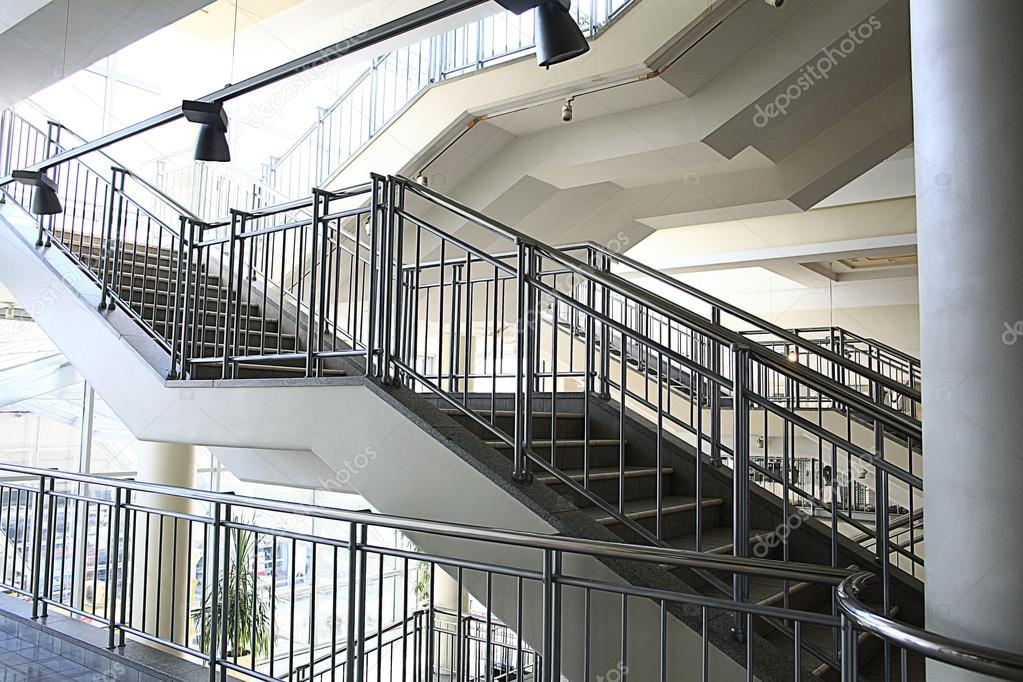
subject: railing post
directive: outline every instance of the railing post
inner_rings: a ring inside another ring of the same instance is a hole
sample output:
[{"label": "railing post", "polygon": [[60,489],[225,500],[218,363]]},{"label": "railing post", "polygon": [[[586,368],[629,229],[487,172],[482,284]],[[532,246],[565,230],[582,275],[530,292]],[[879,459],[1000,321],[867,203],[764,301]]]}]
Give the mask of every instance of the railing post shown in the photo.
[{"label": "railing post", "polygon": [[178,377],[182,379],[187,378],[190,370],[189,366],[191,343],[194,333],[190,333],[190,324],[196,324],[189,316],[192,305],[192,269],[194,245],[196,233],[196,224],[189,219],[182,239],[185,244],[185,253],[183,265],[184,286],[181,298],[180,350],[179,362],[180,366]]},{"label": "railing post", "polygon": [[[221,523],[224,535],[223,540],[221,578],[224,582],[222,589],[223,594],[221,600],[224,612],[220,625],[221,632],[220,639],[221,660],[226,661],[228,656],[229,621],[228,612],[230,604],[228,599],[229,589],[228,581],[231,571],[231,556],[230,527],[224,524],[231,521],[232,508],[230,504],[225,504],[223,516]],[[220,678],[222,682],[227,682],[227,669],[221,665]],[[235,655],[237,655],[237,643],[232,643]],[[236,602],[239,594],[234,594],[233,598]],[[215,609],[218,602],[214,601]]]},{"label": "railing post", "polygon": [[48,559],[45,564],[43,575],[45,590],[41,592],[42,601],[41,605],[40,616],[44,618],[48,616],[48,605],[45,599],[52,591],[52,580],[55,557],[53,550],[56,540],[56,501],[52,494],[55,489],[55,483],[56,479],[51,477],[48,488],[51,493],[48,500],[47,521],[47,538],[46,545],[50,550]]},{"label": "railing post", "polygon": [[542,632],[541,671],[540,682],[553,682],[553,677],[551,664],[553,659],[552,652],[552,644],[554,636],[554,627],[553,588],[554,582],[553,578],[554,566],[553,550],[545,549],[543,553],[542,584]]},{"label": "railing post", "polygon": [[355,682],[355,641],[356,634],[355,623],[357,616],[357,601],[358,596],[356,576],[358,569],[357,560],[359,552],[358,547],[358,525],[354,523],[349,523],[348,570],[347,640],[345,670],[345,682]]},{"label": "railing post", "polygon": [[109,187],[106,191],[107,201],[105,220],[105,235],[101,232],[99,254],[102,259],[101,272],[101,300],[98,308],[101,312],[107,308],[108,298],[111,283],[108,278],[110,271],[110,251],[112,239],[114,204],[116,193],[115,181],[117,176],[114,169]]},{"label": "railing post", "polygon": [[[731,348],[733,388],[732,396],[733,428],[733,553],[736,558],[748,558],[749,554],[749,406],[745,396],[749,358],[749,348],[735,343]],[[736,572],[733,576],[733,601],[745,602],[748,595],[748,576]],[[745,633],[745,615],[736,611],[733,615],[732,636],[741,642],[753,633]]]},{"label": "railing post", "polygon": [[[307,352],[306,377],[313,377],[319,374],[318,348],[322,339],[316,336],[323,318],[323,310],[319,308],[317,299],[318,293],[322,291],[325,285],[317,281],[318,276],[325,277],[326,267],[318,267],[318,260],[322,266],[325,262],[327,235],[325,228],[323,232],[322,239],[324,245],[321,249],[319,243],[321,239],[319,227],[321,212],[321,201],[325,199],[318,188],[314,187],[312,191],[311,248],[312,257],[310,267],[309,299],[307,322]],[[301,300],[295,315],[301,316]]]},{"label": "railing post", "polygon": [[117,567],[119,555],[119,543],[122,509],[122,488],[114,488],[114,505],[111,509],[113,526],[111,542],[108,554],[107,579],[108,602],[106,615],[108,619],[108,649],[114,649],[116,644],[117,619],[115,615],[117,610]]},{"label": "railing post", "polygon": [[[222,367],[222,378],[227,379],[233,377],[231,357],[233,348],[232,339],[232,307],[234,296],[235,266],[235,252],[238,235],[237,224],[241,221],[244,230],[245,219],[241,212],[235,209],[231,209],[231,219],[229,229],[228,261],[226,267],[228,285],[226,295]],[[240,276],[243,267],[239,264],[238,271]],[[240,290],[239,292],[239,311],[240,309]]]},{"label": "railing post", "polygon": [[43,510],[47,478],[41,475],[34,507],[32,551],[33,557],[31,567],[32,595],[32,618],[37,619],[40,614],[40,597],[42,572],[41,568],[43,559],[42,544]]},{"label": "railing post", "polygon": [[[185,257],[186,227],[189,220],[184,216],[180,216],[178,250],[175,265],[175,285],[173,309],[172,315],[168,316],[167,322],[171,323],[171,336],[170,341],[171,355],[168,379],[176,379],[183,376],[183,371],[179,372],[177,368],[178,359],[179,319],[182,315],[183,301],[183,285],[182,280],[183,262]],[[154,299],[154,309],[156,303]]]},{"label": "railing post", "polygon": [[[609,400],[611,395],[610,384],[611,333],[608,325],[601,323],[600,358],[600,397],[605,400]],[[602,286],[602,312],[608,319],[614,319],[610,308],[610,291],[606,286]],[[605,255],[600,258],[600,269],[604,272],[610,272],[611,261],[609,257]],[[625,362],[624,355],[624,341],[622,362]]]},{"label": "railing post", "polygon": [[128,622],[127,610],[130,560],[133,545],[131,517],[129,508],[131,504],[131,489],[124,489],[123,505],[125,509],[124,532],[124,548],[122,558],[122,563],[120,587],[121,591],[119,619],[122,626],[119,638],[118,646],[124,647],[126,634],[123,626]]},{"label": "railing post", "polygon": [[216,501],[213,506],[212,551],[212,561],[203,569],[211,573],[211,602],[213,606],[210,616],[208,651],[209,681],[215,682],[216,678],[220,613],[221,609],[220,584],[220,569],[221,535],[223,527],[223,516],[222,503]]},{"label": "railing post", "polygon": [[[401,191],[395,195],[395,200],[393,224],[394,235],[393,240],[394,255],[393,262],[394,274],[393,278],[394,297],[389,306],[391,318],[391,331],[389,337],[390,354],[414,366],[414,359],[410,359],[403,356],[402,332],[404,309],[405,289],[402,276],[404,272],[403,262],[404,230],[404,219],[398,212],[404,209],[405,197],[405,191],[403,186]],[[391,380],[396,383],[400,380],[396,370]]]},{"label": "railing post", "polygon": [[841,614],[840,629],[841,650],[838,659],[841,666],[841,682],[857,682],[857,640],[856,631],[852,623],[845,614]]},{"label": "railing post", "polygon": [[380,366],[378,374],[383,383],[389,383],[391,370],[390,365],[390,344],[392,333],[392,311],[391,307],[392,267],[391,249],[394,237],[395,221],[395,207],[396,195],[398,191],[398,182],[395,178],[389,177],[384,184],[384,191],[386,198],[386,217],[381,244],[381,268],[379,290],[379,304],[380,326],[379,343],[381,347],[380,351]]},{"label": "railing post", "polygon": [[[108,309],[113,309],[115,305],[114,298],[120,295],[120,291],[122,239],[121,233],[124,220],[124,196],[125,174],[123,170],[113,167],[111,189],[112,197],[117,196],[117,217],[113,221],[113,243],[112,262],[110,276],[110,292],[111,296],[108,302]],[[129,306],[131,302],[129,293]]]},{"label": "railing post", "polygon": [[[711,424],[711,443],[710,452],[712,464],[716,467],[722,466],[721,443],[721,420],[722,416],[721,403],[721,388],[715,381],[708,381]],[[718,374],[721,374],[721,348],[714,342],[710,340],[710,360],[711,370]],[[711,320],[713,324],[720,325],[721,319],[721,308],[714,306],[711,313]]]},{"label": "railing post", "polygon": [[[360,556],[359,565],[358,596],[358,630],[356,636],[356,643],[358,647],[358,654],[356,658],[357,674],[355,679],[359,682],[365,682],[366,656],[365,648],[366,636],[366,617],[367,567],[367,555],[364,551]],[[359,536],[361,544],[366,544],[368,539],[368,526],[363,525]]]},{"label": "railing post", "polygon": [[381,188],[386,189],[386,179],[374,174],[371,178],[372,190],[371,202],[370,237],[370,282],[368,295],[369,311],[369,322],[366,349],[367,347],[366,371],[368,376],[379,377],[378,332],[379,311],[381,303],[380,267],[382,262],[377,253],[380,242],[380,216],[382,209]]},{"label": "railing post", "polygon": [[533,341],[535,325],[535,300],[529,280],[534,262],[534,253],[531,245],[519,241],[518,246],[517,293],[517,346],[515,412],[515,436],[512,479],[519,483],[528,483],[531,479],[526,452],[530,446],[532,438],[533,386]]}]

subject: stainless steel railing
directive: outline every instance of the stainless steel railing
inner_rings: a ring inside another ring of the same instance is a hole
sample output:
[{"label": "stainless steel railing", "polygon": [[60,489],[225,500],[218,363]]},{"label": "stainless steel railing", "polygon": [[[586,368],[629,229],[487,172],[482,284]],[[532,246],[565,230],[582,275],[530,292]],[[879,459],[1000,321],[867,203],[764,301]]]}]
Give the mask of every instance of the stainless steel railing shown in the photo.
[{"label": "stainless steel railing", "polygon": [[[388,678],[396,678],[393,661],[399,660],[406,679],[429,678],[430,667],[444,675],[461,669],[465,680],[488,680],[535,679],[539,677],[539,656],[508,626],[494,619],[493,615],[464,614],[438,607],[429,608],[421,607],[403,618],[366,636],[368,640],[363,650],[368,671],[378,668],[382,674],[386,659],[391,673]],[[317,658],[314,664],[303,663],[291,674],[282,675],[280,679],[294,679],[298,682],[313,680],[320,682],[345,677],[348,642]],[[456,644],[455,638],[461,636],[462,645]],[[430,654],[430,642],[437,654]],[[455,661],[457,653],[461,655],[460,661]]]},{"label": "stainless steel railing", "polygon": [[[294,198],[306,194],[309,187],[328,184],[341,168],[395,119],[432,84],[499,64],[528,53],[535,48],[534,19],[531,11],[521,15],[503,12],[429,38],[374,59],[368,68],[329,106],[319,111],[316,122],[285,151],[267,162],[263,181],[285,196]],[[572,4],[570,13],[588,37],[595,36],[635,0],[583,0]]]},{"label": "stainless steel railing", "polygon": [[[378,582],[373,599],[368,588],[388,564],[400,577],[401,620],[423,608],[429,614],[425,633],[416,640],[415,629],[401,628],[400,636],[387,639],[396,669],[408,669],[411,679],[426,679],[446,665],[453,678],[464,679],[478,655],[492,663],[514,652],[514,661],[540,667],[537,679],[552,680],[581,663],[560,657],[564,647],[583,653],[593,670],[609,664],[632,668],[639,678],[664,680],[671,653],[662,646],[659,662],[629,658],[627,642],[666,640],[668,618],[680,618],[683,605],[702,612],[704,657],[708,650],[709,626],[723,613],[741,612],[750,623],[765,617],[789,618],[834,628],[839,622],[832,616],[607,582],[589,575],[582,559],[615,558],[639,564],[698,567],[718,571],[747,571],[755,575],[807,579],[832,587],[849,573],[816,566],[706,556],[692,552],[625,545],[395,517],[2,464],[0,470],[35,479],[24,484],[0,483],[0,527],[18,546],[17,554],[4,554],[3,588],[31,600],[35,617],[57,610],[83,617],[108,631],[108,647],[120,646],[128,636],[167,646],[210,667],[268,681],[312,670],[321,678],[369,679],[368,661],[384,662],[370,655],[383,606]],[[456,605],[451,623],[441,626],[436,619],[444,608],[435,595],[437,571],[449,573],[460,593],[469,589],[488,610],[481,623]],[[414,535],[428,551],[417,552],[376,540],[378,528]],[[424,563],[428,597],[421,608],[410,603],[413,564]],[[304,580],[311,588],[307,631],[296,631],[296,595]],[[343,662],[336,653],[324,671],[323,645],[344,640]],[[608,652],[589,644],[617,640],[620,646]],[[561,629],[567,618],[582,618],[583,628]],[[299,555],[308,558],[303,577],[295,571]],[[500,638],[494,636],[497,620],[510,624]],[[478,679],[494,679],[492,665]],[[620,618],[621,632],[612,624],[611,613]]]},{"label": "stainless steel railing", "polygon": [[[941,635],[894,620],[876,612],[860,600],[876,581],[876,575],[861,573],[845,579],[837,588],[836,599],[850,643],[855,640],[857,633],[866,632],[880,638],[893,655],[893,667],[898,669],[897,679],[909,680],[911,673],[920,676],[922,672],[921,663],[928,661],[937,661],[963,671],[970,671],[1005,680],[1023,680],[1023,654],[981,646]],[[843,658],[843,679],[855,679],[858,666],[856,647],[849,645],[849,655]]]},{"label": "stainless steel railing", "polygon": [[[794,362],[807,366],[868,396],[874,384],[888,394],[901,411],[914,418],[918,417],[920,398],[920,369],[918,360],[889,346],[837,327],[787,330],[660,272],[605,246],[587,242],[582,244],[563,247],[569,250],[589,250],[599,253],[614,266],[639,274],[667,287],[680,296],[680,301],[689,308],[701,311],[709,319],[732,329],[764,346],[778,351]],[[655,316],[652,320],[643,321],[657,328],[666,323]],[[643,315],[651,314],[644,310]]]},{"label": "stainless steel railing", "polygon": [[[614,465],[623,480],[627,462],[624,412],[635,408],[654,421],[658,437],[680,435],[715,464],[726,463],[779,486],[786,505],[830,510],[836,566],[840,523],[867,533],[869,529],[852,511],[854,468],[866,468],[874,485],[877,553],[922,565],[913,539],[908,550],[889,538],[885,519],[892,509],[918,510],[922,485],[913,468],[913,452],[919,451],[919,421],[748,340],[744,336],[610,273],[610,256],[591,249],[584,262],[529,238],[404,178],[376,178],[367,186],[247,212],[234,211],[230,221],[201,222],[186,213],[174,231],[129,197],[124,184],[135,176],[117,167],[102,202],[92,209],[107,218],[100,266],[80,261],[104,287],[104,297],[131,312],[171,353],[171,377],[234,376],[244,364],[304,363],[307,376],[322,375],[329,357],[367,357],[371,374],[384,380],[408,380],[413,388],[430,390],[484,426],[500,446],[513,449],[515,478],[527,481],[533,465],[591,501],[643,539],[663,543],[664,493],[658,489],[653,527],[640,525],[626,514],[620,485],[616,500],[601,499],[591,489],[590,395],[612,398],[622,407]],[[568,388],[581,398],[586,427],[580,478],[559,464],[557,435],[533,434],[534,398],[549,396],[553,413]],[[493,243],[475,246],[405,209],[405,195],[427,202],[514,248],[514,256],[491,256]],[[792,485],[797,437],[816,444],[817,473],[807,485]],[[781,458],[780,473],[750,458],[750,415],[764,414],[762,461]],[[512,428],[497,427],[497,396],[502,390],[516,395]],[[886,461],[885,450],[898,456],[904,442],[908,467]],[[59,219],[74,224],[79,212],[73,204]],[[489,393],[489,416],[477,412],[481,396]],[[748,497],[748,484],[733,491],[739,505]],[[701,547],[700,512],[696,513],[696,547]],[[63,183],[64,197],[73,197],[76,183]],[[700,473],[692,495],[702,504]],[[339,210],[334,202],[363,201]],[[568,328],[560,322],[566,312],[574,323]],[[839,491],[839,471],[850,485]],[[883,376],[874,383],[877,393],[885,388]],[[747,510],[737,507],[737,518],[747,518]],[[76,240],[61,233],[59,244]],[[747,546],[740,532],[735,546]]]},{"label": "stainless steel railing", "polygon": [[[368,67],[328,106],[318,110],[315,122],[284,151],[268,159],[258,182],[243,180],[201,164],[185,170],[184,186],[197,203],[205,207],[215,203],[226,209],[223,197],[232,197],[231,207],[248,209],[302,196],[308,193],[310,187],[329,185],[351,159],[355,157],[435,83],[501,64],[530,53],[535,47],[533,15],[532,11],[520,15],[503,12],[428,38],[372,59]],[[583,0],[572,3],[571,14],[588,37],[595,37],[636,0]]]},{"label": "stainless steel railing", "polygon": [[[556,680],[563,674],[590,676],[600,670],[623,670],[636,679],[667,680],[677,658],[668,638],[669,623],[687,609],[701,643],[696,661],[687,653],[686,664],[700,679],[709,680],[709,634],[715,623],[738,612],[753,634],[761,618],[788,618],[795,630],[792,652],[797,677],[804,674],[800,646],[808,627],[834,631],[845,679],[853,679],[871,647],[863,634],[879,637],[893,649],[904,679],[928,659],[1010,680],[1023,679],[1023,657],[943,637],[876,614],[860,601],[873,576],[830,568],[527,533],[397,517],[3,464],[0,470],[20,479],[0,481],[0,531],[4,536],[0,588],[31,601],[36,618],[54,610],[74,614],[107,630],[109,647],[121,646],[128,636],[166,646],[211,668],[263,680],[306,679],[383,680],[382,670],[423,681],[443,672],[462,679],[497,680],[497,660],[523,672],[533,666],[535,679]],[[581,558],[705,569],[765,578],[811,581],[834,589],[840,616],[604,581],[590,576]],[[474,618],[459,605],[449,612],[437,599],[434,584],[438,570],[450,574],[459,589],[472,591],[487,613]],[[383,573],[385,562],[401,580],[398,627],[382,625],[382,589],[367,590]],[[414,536],[427,551],[417,552],[379,541],[378,528]],[[300,580],[310,585],[308,630],[295,631]],[[428,597],[420,605],[410,602],[413,566],[424,565]],[[757,638],[751,635],[744,649],[731,654],[738,664],[756,675]],[[295,569],[297,556],[309,558],[307,573],[299,578]],[[646,649],[642,657],[632,656],[629,643]]]}]

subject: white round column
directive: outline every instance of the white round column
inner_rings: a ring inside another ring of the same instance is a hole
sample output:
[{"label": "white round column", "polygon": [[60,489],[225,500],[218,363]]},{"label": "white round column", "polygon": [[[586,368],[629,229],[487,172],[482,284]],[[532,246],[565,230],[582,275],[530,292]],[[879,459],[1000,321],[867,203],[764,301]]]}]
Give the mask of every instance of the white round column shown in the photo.
[{"label": "white round column", "polygon": [[[138,514],[134,529],[134,591],[132,605],[132,623],[146,632],[182,644],[186,642],[188,614],[191,596],[191,574],[188,525],[186,521],[165,517],[161,519],[154,515],[147,522],[145,514]],[[195,486],[196,466],[195,448],[191,445],[151,442],[140,442],[137,481],[190,488]],[[131,502],[139,505],[174,512],[189,513],[193,511],[190,501],[181,497],[135,493]],[[143,618],[143,594],[145,598],[144,623]],[[197,526],[192,533],[202,533]]]},{"label": "white round column", "polygon": [[[911,17],[919,253],[924,451],[927,626],[944,635],[1023,653],[1023,435],[1023,3],[1018,0],[911,0]],[[929,680],[988,679],[934,664],[929,667]]]}]

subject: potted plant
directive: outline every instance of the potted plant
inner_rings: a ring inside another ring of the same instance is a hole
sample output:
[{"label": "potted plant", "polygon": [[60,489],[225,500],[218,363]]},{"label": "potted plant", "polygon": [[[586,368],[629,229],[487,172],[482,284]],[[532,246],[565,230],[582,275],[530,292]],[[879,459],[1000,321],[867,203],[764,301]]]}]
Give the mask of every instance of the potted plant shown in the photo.
[{"label": "potted plant", "polygon": [[226,618],[227,658],[248,667],[253,659],[257,660],[269,652],[272,633],[270,627],[270,613],[272,606],[267,600],[259,598],[257,577],[254,568],[254,535],[248,531],[241,531],[235,534],[226,576],[219,566],[215,574],[223,578],[214,604],[212,590],[208,590],[204,606],[192,614],[193,629],[201,633],[201,649],[209,654],[212,635],[211,625],[216,610],[218,648],[223,647],[219,642]]}]

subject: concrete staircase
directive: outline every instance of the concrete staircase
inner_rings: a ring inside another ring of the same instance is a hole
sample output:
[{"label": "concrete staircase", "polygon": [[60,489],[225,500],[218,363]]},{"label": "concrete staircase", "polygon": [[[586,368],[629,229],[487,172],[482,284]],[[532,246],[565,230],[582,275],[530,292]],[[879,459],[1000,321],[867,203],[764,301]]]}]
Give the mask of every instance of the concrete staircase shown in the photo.
[{"label": "concrete staircase", "polygon": [[[887,579],[893,613],[914,624],[923,621],[921,583],[816,518],[797,515],[789,502],[756,485],[749,485],[749,509],[737,519],[735,492],[740,488],[729,469],[697,447],[650,420],[650,416],[596,392],[533,393],[529,426],[531,455],[536,469],[530,482],[512,483],[514,448],[496,434],[515,434],[516,397],[497,392],[414,390],[398,377],[376,377],[371,366],[367,376],[349,376],[362,392],[373,392],[372,409],[389,410],[419,429],[411,447],[429,450],[422,442],[431,438],[445,450],[445,472],[461,465],[484,477],[479,487],[503,491],[507,501],[522,506],[556,532],[582,537],[643,542],[654,536],[660,544],[685,549],[873,570]],[[180,392],[203,386],[203,410],[211,410],[222,436],[199,435],[186,429],[169,438],[160,429],[180,427],[180,417],[153,429],[149,423],[137,431],[139,437],[178,439],[214,445],[309,449],[327,460],[345,442],[377,429],[380,416],[359,419],[353,397],[313,401],[297,379],[306,376],[305,359],[274,360],[274,354],[303,352],[303,311],[265,308],[264,298],[239,285],[233,299],[225,275],[209,264],[193,265],[184,273],[193,285],[188,322],[175,329],[179,261],[172,251],[123,240],[109,283],[112,303],[166,355],[181,342],[190,348],[188,381],[160,384],[177,395],[161,409],[192,415]],[[762,679],[792,679],[794,632],[782,621],[763,618],[744,637],[753,637],[755,674]],[[732,575],[645,569],[609,562],[607,566],[619,580],[718,597],[730,595]],[[96,273],[104,266],[100,240],[56,230],[51,234],[57,248],[37,249],[36,256],[52,267]],[[748,587],[748,599],[764,606],[781,605],[831,614],[831,594],[798,582],[758,581]],[[388,488],[411,489],[400,482],[398,463],[367,465],[356,487],[382,511],[407,511]],[[800,679],[833,678],[837,670],[833,638],[823,633],[803,632]],[[747,646],[733,637],[730,614],[718,612],[705,626],[681,609],[669,609],[673,617],[698,631],[706,626],[710,644],[734,661],[743,660]],[[224,375],[222,323],[235,321],[235,355],[244,354],[270,359],[236,363],[236,374]],[[74,362],[75,338],[51,318],[55,337]],[[147,401],[128,380],[107,401]],[[864,641],[860,659],[864,672],[876,665],[881,650]],[[367,368],[348,360],[327,369],[327,375],[359,374]],[[222,379],[254,380],[249,385],[280,390],[255,391],[217,383]],[[461,512],[474,522],[487,523],[488,513],[471,504]],[[750,546],[736,552],[737,525],[748,534]],[[647,369],[620,363],[622,376],[646,375]],[[21,267],[14,277],[25,290],[34,278]],[[424,458],[406,476],[426,475],[429,466]],[[15,241],[24,237],[24,230],[5,222]],[[106,320],[94,314],[89,325],[114,324]],[[750,421],[768,417],[764,410],[753,410]],[[437,494],[456,491],[438,480]],[[510,525],[509,517],[500,517],[494,525]],[[339,423],[325,422],[341,412]]]},{"label": "concrete staircase", "polygon": [[[716,554],[734,553],[732,506],[734,484],[731,469],[716,465],[704,454],[698,467],[695,449],[678,439],[666,437],[662,443],[661,466],[657,467],[656,425],[634,414],[625,414],[626,439],[618,438],[621,415],[617,403],[591,395],[589,407],[592,417],[588,435],[582,411],[582,398],[558,394],[558,412],[550,412],[550,396],[537,395],[532,427],[537,434],[556,433],[556,447],[549,446],[551,440],[534,442],[537,454],[557,463],[557,468],[581,484],[584,478],[584,458],[589,460],[588,492],[611,506],[623,508],[625,515],[654,534],[659,522],[667,546]],[[812,563],[830,563],[830,533],[825,523],[784,506],[780,498],[754,486],[749,555],[759,558]],[[557,496],[553,504],[544,496],[551,514],[571,519],[572,534],[598,539],[617,538],[637,544],[646,540],[588,497],[575,493],[553,474],[537,473],[529,487],[541,487]],[[826,614],[832,613],[832,593],[818,584],[756,578],[749,584],[749,599],[763,606],[783,606]],[[806,679],[839,680],[835,655],[837,642],[829,629],[806,626],[801,634]],[[894,573],[891,615],[916,624],[923,624],[923,584],[905,573]],[[721,584],[731,587],[731,574],[700,575],[683,568],[664,572],[684,583],[685,588],[709,597],[722,597]],[[793,630],[765,619],[757,621],[755,632],[763,641],[757,646],[774,648],[779,656],[792,655]],[[488,438],[489,433],[465,413],[434,403],[441,413],[510,461],[510,447]],[[500,396],[492,412],[489,396],[470,397],[468,402],[487,406],[477,408],[478,416],[508,430],[512,425],[511,396]],[[876,557],[846,537],[835,547],[839,565],[877,571]],[[884,647],[863,637],[858,661],[865,676],[883,670]],[[667,577],[647,575],[641,579],[652,585]],[[657,505],[658,484],[662,498]],[[909,679],[924,679],[916,673]]]}]

